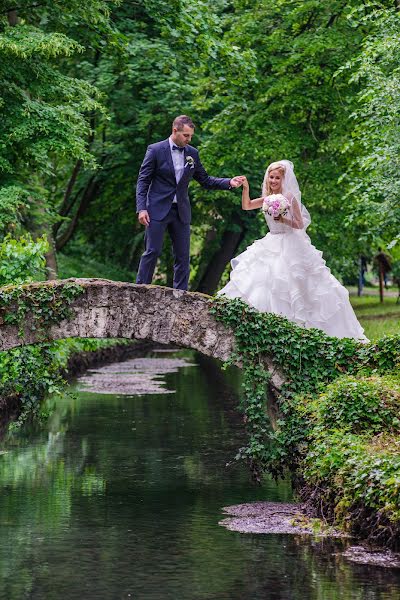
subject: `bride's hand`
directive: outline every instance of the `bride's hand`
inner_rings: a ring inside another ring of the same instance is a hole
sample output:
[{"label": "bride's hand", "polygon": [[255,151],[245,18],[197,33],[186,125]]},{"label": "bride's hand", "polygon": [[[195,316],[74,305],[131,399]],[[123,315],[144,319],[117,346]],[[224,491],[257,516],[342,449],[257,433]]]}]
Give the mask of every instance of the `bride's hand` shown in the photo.
[{"label": "bride's hand", "polygon": [[231,188],[237,188],[243,185],[243,182],[244,176],[236,176],[232,178],[229,183]]},{"label": "bride's hand", "polygon": [[249,188],[249,184],[247,179],[244,175],[242,181],[243,188],[247,188],[247,189]]}]

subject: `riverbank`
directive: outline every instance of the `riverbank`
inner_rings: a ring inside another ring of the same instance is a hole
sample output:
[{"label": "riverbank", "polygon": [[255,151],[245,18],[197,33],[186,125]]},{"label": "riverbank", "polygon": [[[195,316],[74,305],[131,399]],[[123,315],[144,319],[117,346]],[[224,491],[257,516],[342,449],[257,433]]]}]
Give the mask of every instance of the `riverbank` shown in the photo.
[{"label": "riverbank", "polygon": [[83,373],[90,368],[113,362],[123,361],[152,347],[150,342],[123,340],[68,339],[50,344],[41,344],[20,348],[6,352],[0,353],[0,411],[1,431],[5,430],[9,422],[18,419],[23,420],[31,414],[38,413],[42,401],[50,393],[61,391],[66,382]]},{"label": "riverbank", "polygon": [[276,444],[283,446],[288,455],[288,466],[291,470],[297,492],[308,515],[320,518],[327,524],[340,528],[354,537],[372,544],[389,547],[398,551],[400,546],[400,373],[396,368],[389,373],[361,373],[341,377],[327,386],[323,392],[314,398],[298,396],[284,402],[285,422],[274,435]]},{"label": "riverbank", "polygon": [[[239,300],[227,301],[220,299],[213,307],[217,319],[235,331],[236,347],[236,360],[241,360],[244,377],[242,408],[249,438],[247,447],[239,449],[238,457],[247,461],[258,479],[264,471],[276,478],[291,475],[294,485],[311,512],[333,526],[369,541],[397,549],[400,545],[400,335],[385,336],[375,342],[360,344],[354,340],[332,338],[315,329],[302,329],[282,317],[265,313],[257,313]],[[279,413],[275,429],[271,431],[266,415],[266,392],[269,376],[262,366],[262,358],[269,355],[281,370],[284,383],[278,393],[271,391]]]}]

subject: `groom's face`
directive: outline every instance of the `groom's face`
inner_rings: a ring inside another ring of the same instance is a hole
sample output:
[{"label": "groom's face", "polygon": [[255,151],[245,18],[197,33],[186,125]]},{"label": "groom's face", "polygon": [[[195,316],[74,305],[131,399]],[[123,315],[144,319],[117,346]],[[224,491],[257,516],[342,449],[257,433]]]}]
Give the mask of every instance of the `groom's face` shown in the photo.
[{"label": "groom's face", "polygon": [[174,127],[172,133],[171,137],[173,141],[176,145],[180,147],[184,147],[188,145],[191,141],[192,137],[194,133],[194,129],[184,124],[183,129],[178,130],[178,129]]}]

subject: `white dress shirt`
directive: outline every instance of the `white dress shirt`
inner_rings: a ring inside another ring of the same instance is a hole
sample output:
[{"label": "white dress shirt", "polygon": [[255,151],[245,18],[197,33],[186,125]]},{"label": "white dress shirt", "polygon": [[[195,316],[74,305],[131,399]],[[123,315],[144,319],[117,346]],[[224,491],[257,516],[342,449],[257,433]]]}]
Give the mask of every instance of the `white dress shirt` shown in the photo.
[{"label": "white dress shirt", "polygon": [[[179,183],[184,171],[184,163],[185,159],[184,155],[184,151],[173,150],[173,146],[175,145],[170,136],[169,140],[170,148],[175,172],[176,182]],[[175,194],[173,201],[173,203],[177,203],[177,199]]]}]

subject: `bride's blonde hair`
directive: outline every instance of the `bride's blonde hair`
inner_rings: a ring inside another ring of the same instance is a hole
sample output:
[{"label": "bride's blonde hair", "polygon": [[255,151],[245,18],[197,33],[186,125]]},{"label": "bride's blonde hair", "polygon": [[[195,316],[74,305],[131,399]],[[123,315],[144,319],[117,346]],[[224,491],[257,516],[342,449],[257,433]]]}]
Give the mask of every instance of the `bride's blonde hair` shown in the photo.
[{"label": "bride's blonde hair", "polygon": [[273,170],[277,170],[281,173],[282,177],[282,181],[283,180],[285,175],[286,169],[284,165],[279,162],[272,162],[268,167],[265,173],[264,179],[262,187],[262,197],[266,196],[271,195],[272,191],[270,188],[268,177],[269,173]]}]

